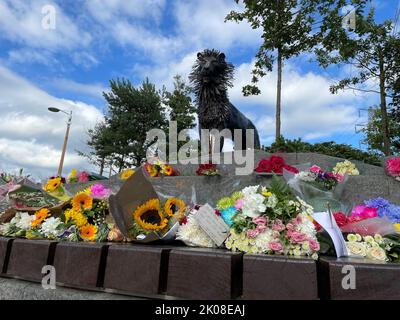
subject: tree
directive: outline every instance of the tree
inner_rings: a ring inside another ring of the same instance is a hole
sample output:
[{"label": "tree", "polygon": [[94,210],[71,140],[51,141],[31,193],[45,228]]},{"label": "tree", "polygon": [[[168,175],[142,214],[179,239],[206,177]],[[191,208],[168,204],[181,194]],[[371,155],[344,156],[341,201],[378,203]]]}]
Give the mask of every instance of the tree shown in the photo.
[{"label": "tree", "polygon": [[[328,30],[335,29],[342,25],[342,19],[332,19],[333,16],[339,17],[339,8],[347,4],[348,1],[342,0],[271,0],[267,1],[251,0],[235,0],[236,3],[243,2],[244,6],[244,12],[238,12],[233,11],[226,16],[226,20],[240,22],[245,20],[250,23],[252,29],[262,29],[262,43],[256,55],[257,60],[253,72],[252,85],[248,85],[243,88],[244,96],[261,94],[261,92],[257,85],[259,79],[265,76],[267,72],[272,72],[274,63],[277,63],[276,132],[276,140],[281,136],[281,107],[282,85],[282,72],[285,61],[302,53],[309,51],[320,43],[322,35],[326,33]],[[362,0],[352,0],[351,3],[357,3],[360,7],[366,2]]]},{"label": "tree", "polygon": [[[371,115],[367,126],[362,130],[365,135],[364,143],[368,144],[368,149],[372,151],[376,151],[384,153],[384,143],[382,133],[381,135],[382,121],[381,110],[378,108],[371,110]],[[400,122],[393,116],[388,117],[389,124],[389,140],[391,147],[391,154],[398,154],[400,151]]]},{"label": "tree", "polygon": [[119,169],[120,172],[125,167],[139,166],[145,158],[148,145],[147,139],[147,132],[154,128],[161,129],[165,129],[167,124],[164,107],[161,102],[161,95],[156,89],[154,84],[150,83],[147,78],[139,88],[135,88],[129,80],[124,79],[110,80],[110,85],[111,91],[103,94],[108,104],[108,109],[105,120],[107,130],[112,133],[112,151],[114,163]]},{"label": "tree", "polygon": [[105,122],[98,122],[94,128],[88,130],[87,134],[88,136],[87,145],[92,149],[88,153],[77,151],[80,156],[87,158],[89,162],[97,166],[99,166],[100,170],[99,174],[103,175],[106,163],[112,162],[114,150],[113,143],[113,138],[111,130],[110,131]]},{"label": "tree", "polygon": [[191,129],[196,126],[196,122],[195,113],[197,109],[192,103],[192,99],[190,95],[193,91],[192,87],[187,86],[180,75],[176,75],[174,78],[174,89],[172,93],[168,92],[164,92],[164,103],[170,110],[170,121],[177,121],[178,127],[178,133],[185,129]]},{"label": "tree", "polygon": [[272,144],[273,145],[265,151],[273,153],[280,152],[305,153],[317,153],[340,158],[351,160],[361,161],[373,165],[382,166],[382,161],[380,155],[374,152],[366,152],[355,148],[346,144],[339,144],[333,141],[313,144],[305,142],[300,139],[290,140],[281,136],[278,141]]},{"label": "tree", "polygon": [[[357,15],[356,28],[352,33],[347,32],[343,29],[334,36],[325,38],[322,42],[323,47],[317,50],[318,59],[323,68],[331,64],[348,64],[354,66],[356,70],[356,74],[341,80],[336,84],[331,87],[331,91],[334,95],[340,90],[353,90],[372,93],[379,94],[381,125],[380,132],[383,142],[383,151],[385,155],[391,155],[391,150],[387,98],[394,98],[393,91],[395,86],[394,73],[394,69],[398,62],[399,57],[398,52],[398,40],[392,33],[392,25],[391,21],[386,21],[382,23],[376,23],[374,20],[374,10],[371,10],[368,15]],[[378,88],[368,86],[371,83],[376,83]]]}]

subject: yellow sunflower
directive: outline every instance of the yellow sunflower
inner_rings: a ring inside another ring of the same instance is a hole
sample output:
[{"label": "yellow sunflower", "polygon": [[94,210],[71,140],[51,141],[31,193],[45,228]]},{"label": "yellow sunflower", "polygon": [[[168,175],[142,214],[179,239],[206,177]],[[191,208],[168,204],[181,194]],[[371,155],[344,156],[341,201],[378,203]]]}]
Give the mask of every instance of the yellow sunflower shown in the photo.
[{"label": "yellow sunflower", "polygon": [[169,198],[166,202],[164,206],[164,210],[167,215],[171,217],[175,216],[179,219],[183,217],[185,210],[186,206],[184,201],[180,199],[176,198]]},{"label": "yellow sunflower", "polygon": [[160,201],[157,199],[152,199],[137,208],[133,214],[134,220],[141,228],[147,231],[155,231],[162,230],[166,227],[168,223],[168,219],[165,218],[161,210],[160,205]]},{"label": "yellow sunflower", "polygon": [[86,193],[83,192],[81,193],[76,194],[72,200],[72,204],[73,208],[75,211],[79,211],[82,209],[89,210],[92,208],[93,204],[93,198],[91,197]]},{"label": "yellow sunflower", "polygon": [[85,240],[87,241],[91,241],[95,240],[97,236],[98,229],[96,226],[89,224],[83,225],[85,226],[80,227],[80,237]]},{"label": "yellow sunflower", "polygon": [[133,169],[128,169],[123,171],[122,171],[120,175],[120,177],[122,180],[126,180],[130,178],[135,172]]},{"label": "yellow sunflower", "polygon": [[148,164],[146,166],[146,170],[150,176],[151,177],[157,177],[159,172],[158,171],[156,167],[157,166],[155,166]]},{"label": "yellow sunflower", "polygon": [[40,225],[46,218],[50,216],[50,212],[48,209],[44,208],[35,213],[35,220],[31,222],[31,226],[34,228]]},{"label": "yellow sunflower", "polygon": [[62,178],[58,177],[49,180],[44,187],[44,190],[47,192],[54,192],[61,184],[61,179]]}]

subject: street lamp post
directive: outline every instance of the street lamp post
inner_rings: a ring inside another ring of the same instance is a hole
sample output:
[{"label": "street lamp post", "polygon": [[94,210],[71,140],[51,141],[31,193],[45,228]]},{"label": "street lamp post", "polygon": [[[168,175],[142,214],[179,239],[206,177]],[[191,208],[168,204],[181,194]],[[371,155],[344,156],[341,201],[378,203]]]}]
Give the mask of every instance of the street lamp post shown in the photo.
[{"label": "street lamp post", "polygon": [[68,117],[67,123],[67,127],[64,139],[63,147],[59,164],[58,171],[57,175],[60,177],[62,176],[62,172],[65,155],[67,146],[70,129],[70,128],[72,121],[72,110],[68,112],[57,108],[51,107],[47,109],[51,112],[57,112],[55,113],[61,112],[67,115]]}]

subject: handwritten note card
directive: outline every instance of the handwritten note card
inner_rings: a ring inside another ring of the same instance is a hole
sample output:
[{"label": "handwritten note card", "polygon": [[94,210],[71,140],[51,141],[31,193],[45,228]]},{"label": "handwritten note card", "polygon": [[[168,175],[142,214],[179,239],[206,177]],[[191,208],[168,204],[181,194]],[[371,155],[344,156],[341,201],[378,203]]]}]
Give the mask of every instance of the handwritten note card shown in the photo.
[{"label": "handwritten note card", "polygon": [[223,219],[215,214],[215,211],[208,203],[200,208],[200,210],[196,213],[195,218],[202,230],[214,241],[217,246],[222,246],[222,245],[229,235],[229,227],[223,220]]}]

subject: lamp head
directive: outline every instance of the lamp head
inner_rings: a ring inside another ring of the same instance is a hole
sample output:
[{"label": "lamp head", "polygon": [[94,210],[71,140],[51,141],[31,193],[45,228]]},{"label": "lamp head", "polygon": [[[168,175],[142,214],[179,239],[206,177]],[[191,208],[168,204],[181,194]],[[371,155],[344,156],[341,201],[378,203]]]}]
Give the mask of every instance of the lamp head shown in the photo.
[{"label": "lamp head", "polygon": [[60,109],[54,107],[50,107],[47,109],[51,112],[56,112],[57,113],[61,111]]}]

